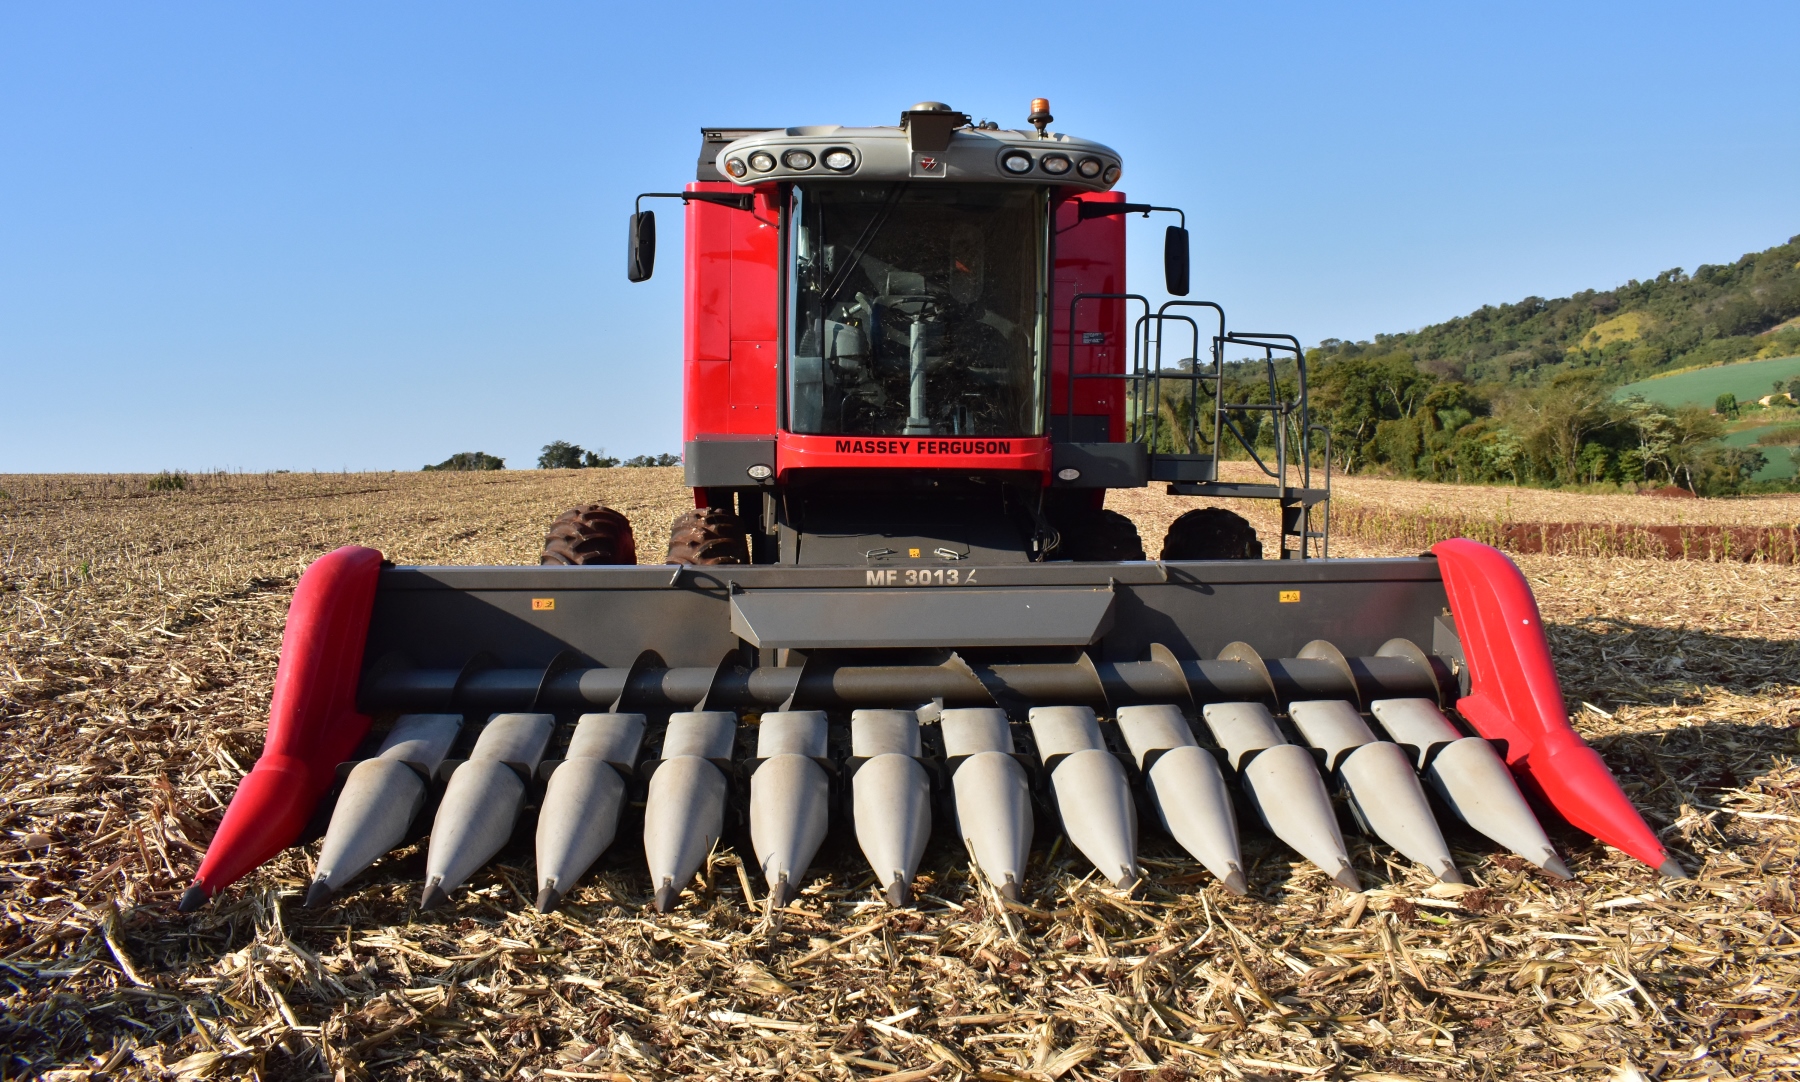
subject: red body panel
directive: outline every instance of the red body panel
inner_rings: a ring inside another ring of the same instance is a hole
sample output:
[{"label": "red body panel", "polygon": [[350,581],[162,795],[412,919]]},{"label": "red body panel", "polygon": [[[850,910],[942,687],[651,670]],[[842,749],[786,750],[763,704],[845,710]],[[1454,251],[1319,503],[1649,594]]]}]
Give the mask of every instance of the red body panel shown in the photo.
[{"label": "red body panel", "polygon": [[[1070,301],[1079,293],[1126,293],[1126,221],[1123,215],[1079,221],[1079,202],[1123,203],[1125,195],[1116,192],[1086,193],[1054,203],[1055,238],[1052,299],[1051,416],[1059,416],[1068,408],[1070,336],[1075,335],[1074,364],[1076,374],[1124,374],[1131,349],[1127,329],[1127,303],[1119,300],[1085,300],[1076,308],[1074,327],[1070,325]],[[1075,414],[1107,416],[1107,440],[1116,442],[1125,440],[1125,383],[1121,380],[1075,380]],[[1091,344],[1083,339],[1098,334],[1104,342]]]},{"label": "red body panel", "polygon": [[777,346],[774,339],[763,341],[733,341],[729,380],[730,408],[724,432],[735,435],[767,435],[775,432],[777,407]]},{"label": "red body panel", "polygon": [[1571,729],[1535,600],[1524,577],[1513,562],[1497,549],[1466,539],[1453,539],[1434,546],[1470,675],[1470,694],[1457,702],[1457,709],[1485,738],[1506,740],[1506,759],[1525,790],[1541,798],[1574,826],[1659,869],[1669,857],[1598,754]]},{"label": "red body panel", "polygon": [[[686,204],[685,324],[684,345],[684,441],[708,435],[771,435],[775,432],[777,394],[776,363],[779,310],[779,218],[773,190],[759,192],[754,212],[692,200]],[[722,182],[695,182],[686,190],[740,193],[738,186]]]},{"label": "red body panel", "polygon": [[278,853],[300,835],[320,799],[331,787],[337,765],[350,757],[366,733],[370,719],[355,708],[369,623],[383,559],[380,551],[348,545],[317,559],[302,575],[294,595],[284,633],[264,751],[236,791],[200,865],[193,888],[203,901]]}]

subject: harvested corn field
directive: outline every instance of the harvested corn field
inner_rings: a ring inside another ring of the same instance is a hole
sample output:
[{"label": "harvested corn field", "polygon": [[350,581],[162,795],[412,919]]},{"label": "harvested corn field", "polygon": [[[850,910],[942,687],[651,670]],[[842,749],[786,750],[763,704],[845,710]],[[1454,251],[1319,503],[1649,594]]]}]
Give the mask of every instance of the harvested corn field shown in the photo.
[{"label": "harvested corn field", "polygon": [[[810,1077],[824,1079],[1603,1076],[1624,1067],[1658,1078],[1799,1077],[1800,927],[1794,912],[1800,777],[1791,764],[1800,720],[1800,585],[1789,566],[1578,556],[1525,556],[1579,729],[1600,749],[1693,880],[1679,883],[1571,833],[1555,837],[1577,879],[1557,883],[1469,833],[1451,838],[1470,885],[1442,885],[1359,838],[1352,855],[1368,891],[1349,893],[1260,833],[1245,832],[1249,897],[1233,897],[1171,842],[1145,831],[1146,884],[1133,896],[1110,889],[1063,843],[1035,850],[1021,902],[1007,906],[972,881],[961,849],[934,841],[909,910],[887,910],[842,839],[832,839],[797,901],[772,911],[737,849],[720,848],[671,916],[654,915],[642,859],[623,844],[548,917],[532,913],[528,835],[443,909],[417,913],[423,845],[389,856],[326,910],[299,909],[317,846],[290,851],[191,917],[174,910],[231,792],[260,749],[287,598],[305,564],[341,542],[371,544],[398,562],[535,563],[548,522],[567,507],[602,499],[632,519],[642,560],[653,561],[686,497],[676,470],[616,469],[525,473],[196,477],[176,491],[143,477],[0,477],[0,708],[4,713],[0,1048],[4,1077]],[[1351,480],[1343,500],[1470,509],[1456,489]],[[1130,491],[1113,495],[1155,551],[1164,525],[1191,502]],[[1524,521],[1616,521],[1628,511],[1563,495],[1558,509]],[[1617,499],[1718,523],[1743,502]],[[1413,554],[1413,541],[1351,538],[1342,554]]]},{"label": "harvested corn field", "polygon": [[[1334,478],[1331,517],[1332,554],[1342,556],[1415,554],[1448,537],[1468,537],[1513,553],[1749,562],[1794,563],[1800,554],[1800,494],[1779,494],[1722,499],[1674,498],[1628,493],[1586,494],[1545,489],[1425,483],[1360,476]],[[1109,492],[1108,504],[1136,520],[1152,557],[1162,523],[1192,502],[1151,489]],[[1225,502],[1254,523],[1266,539],[1279,530],[1276,511],[1258,501],[1238,500]],[[1262,479],[1248,463],[1226,463],[1222,472],[1228,480],[1246,482]],[[1265,544],[1266,555],[1274,556],[1273,544]]]}]

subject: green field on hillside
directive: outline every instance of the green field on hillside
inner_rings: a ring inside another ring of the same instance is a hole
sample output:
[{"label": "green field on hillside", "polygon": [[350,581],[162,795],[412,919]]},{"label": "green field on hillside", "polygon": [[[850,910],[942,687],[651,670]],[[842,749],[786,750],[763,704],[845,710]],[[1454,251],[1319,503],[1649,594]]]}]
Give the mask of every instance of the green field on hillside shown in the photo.
[{"label": "green field on hillside", "polygon": [[1671,406],[1691,404],[1711,407],[1720,394],[1733,393],[1741,401],[1754,401],[1771,393],[1775,380],[1785,382],[1800,375],[1800,356],[1756,361],[1744,361],[1682,372],[1627,384],[1614,394],[1620,400],[1632,394],[1639,394],[1648,400]]},{"label": "green field on hillside", "polygon": [[1724,437],[1720,442],[1726,445],[1743,448],[1753,448],[1763,453],[1768,464],[1752,476],[1755,481],[1781,480],[1795,477],[1800,471],[1800,462],[1795,457],[1800,448],[1781,445],[1757,445],[1756,438],[1774,426],[1761,426],[1738,431]]}]

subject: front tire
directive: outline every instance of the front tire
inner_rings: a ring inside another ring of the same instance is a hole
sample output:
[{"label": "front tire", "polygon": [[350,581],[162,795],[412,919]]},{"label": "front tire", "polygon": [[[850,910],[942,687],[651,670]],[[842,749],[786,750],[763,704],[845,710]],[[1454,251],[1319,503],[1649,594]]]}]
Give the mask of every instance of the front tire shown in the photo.
[{"label": "front tire", "polygon": [[1085,511],[1066,520],[1062,538],[1062,547],[1068,559],[1083,562],[1106,562],[1143,561],[1146,555],[1137,527],[1131,519],[1116,511],[1102,509],[1095,511]]},{"label": "front tire", "polygon": [[1186,512],[1170,524],[1159,559],[1170,561],[1242,559],[1262,559],[1262,545],[1253,527],[1242,516],[1218,507],[1205,507]]},{"label": "front tire", "polygon": [[674,519],[665,563],[673,564],[702,565],[742,565],[750,563],[745,527],[738,516],[721,508],[705,507],[686,512]]},{"label": "front tire", "polygon": [[635,539],[629,520],[619,512],[597,503],[569,510],[555,520],[546,536],[540,565],[559,566],[616,565],[636,563]]}]

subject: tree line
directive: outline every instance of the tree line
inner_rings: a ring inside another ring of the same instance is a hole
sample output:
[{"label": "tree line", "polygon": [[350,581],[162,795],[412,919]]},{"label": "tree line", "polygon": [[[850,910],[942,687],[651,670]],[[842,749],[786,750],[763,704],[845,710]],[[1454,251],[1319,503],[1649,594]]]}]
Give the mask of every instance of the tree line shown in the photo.
[{"label": "tree line", "polygon": [[[1621,385],[1661,372],[1719,362],[1800,355],[1800,236],[1726,266],[1701,266],[1690,276],[1678,268],[1607,292],[1589,291],[1554,300],[1531,297],[1405,334],[1378,335],[1372,343],[1328,339],[1305,354],[1313,419],[1327,428],[1332,466],[1344,472],[1382,471],[1409,478],[1462,482],[1562,485],[1603,483],[1674,484],[1702,494],[1726,494],[1782,484],[1750,480],[1767,462],[1762,451],[1717,443],[1740,404],[1669,407],[1634,396],[1619,400],[1614,393]],[[1195,409],[1212,409],[1210,393],[1195,404],[1186,386],[1174,391],[1166,384],[1158,408],[1167,418],[1160,450],[1178,450]],[[1268,370],[1258,362],[1229,365],[1221,389],[1228,403],[1268,402]],[[1254,448],[1273,448],[1273,425],[1268,414],[1235,413],[1232,419]],[[1277,394],[1293,397],[1298,379],[1292,361],[1277,366]],[[1774,389],[1800,398],[1800,379]],[[1315,438],[1315,453],[1322,457],[1326,440]]]},{"label": "tree line", "polygon": [[[557,440],[543,446],[536,465],[541,469],[607,468],[616,467],[663,467],[680,465],[680,457],[674,454],[639,455],[624,459],[606,454],[603,448],[590,451],[568,441]],[[477,451],[456,453],[442,462],[423,466],[422,471],[471,471],[502,470],[506,468],[503,458]]]}]

